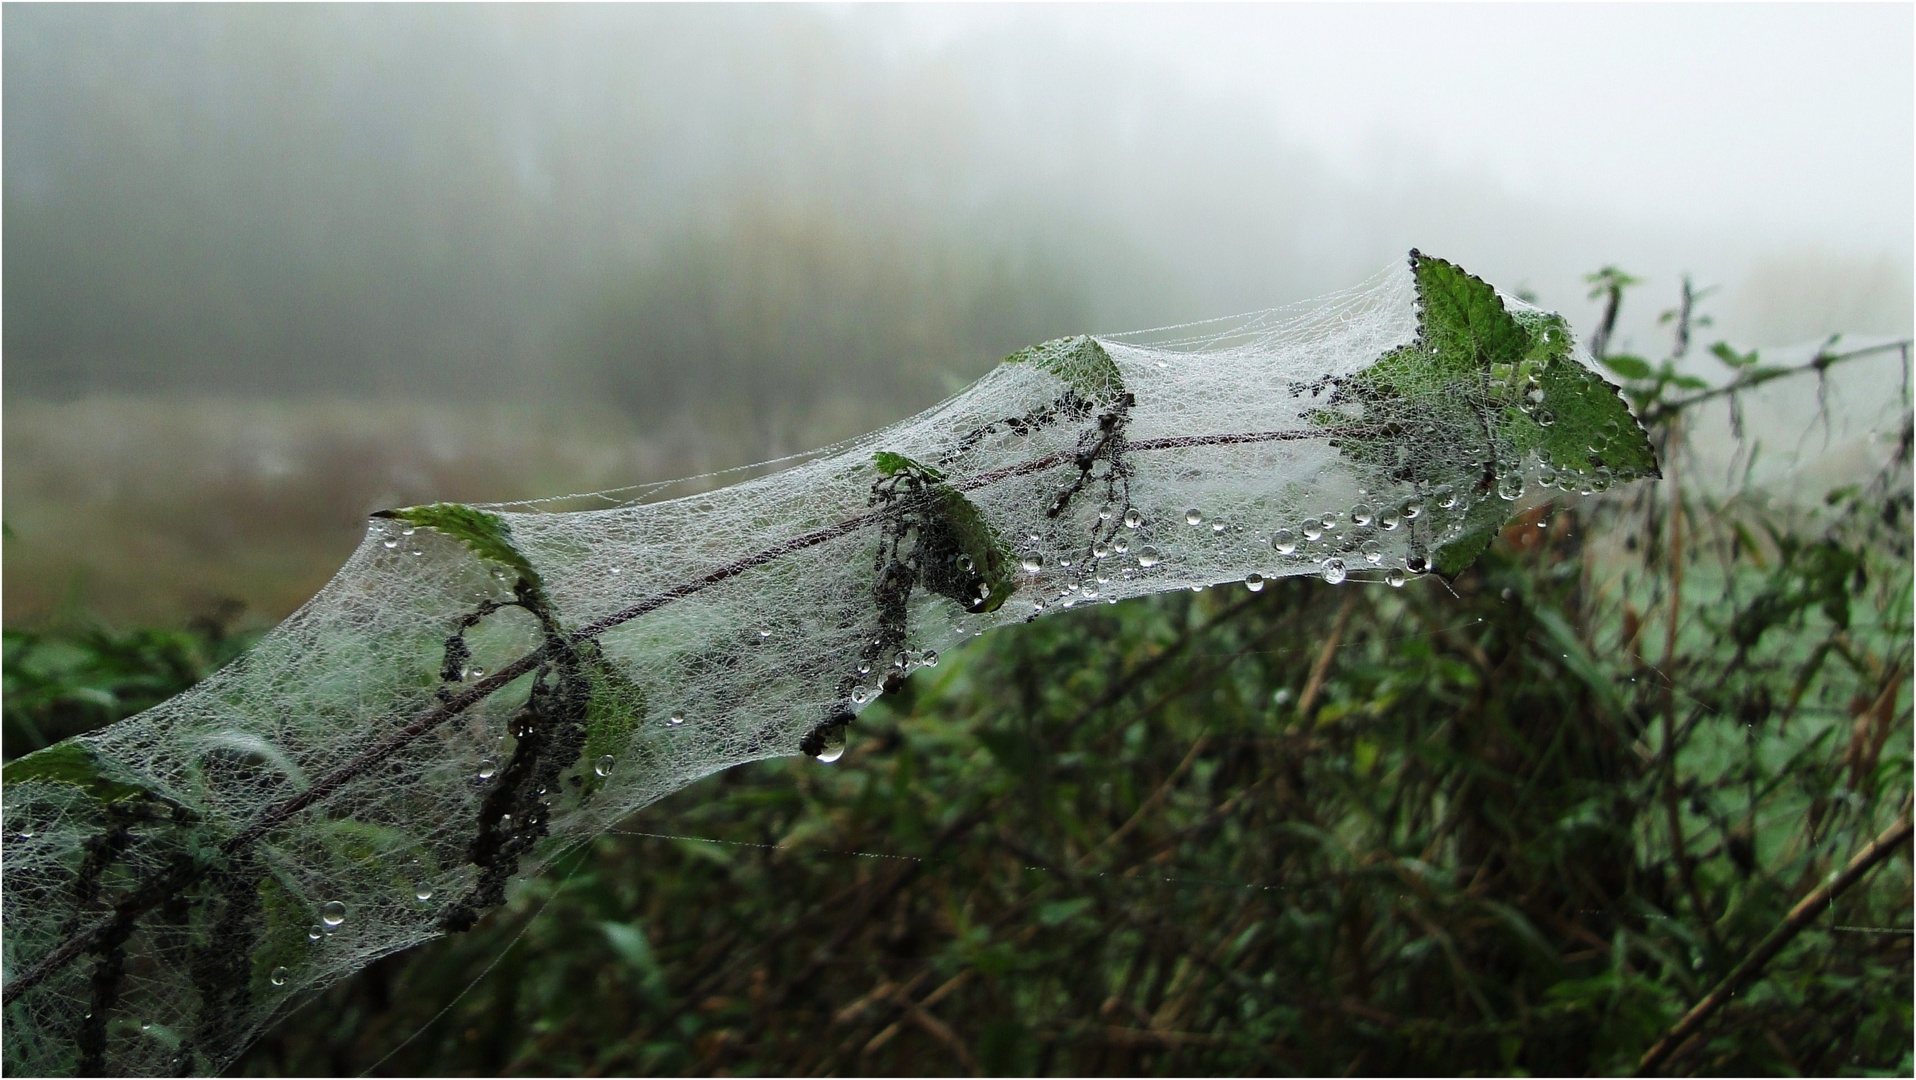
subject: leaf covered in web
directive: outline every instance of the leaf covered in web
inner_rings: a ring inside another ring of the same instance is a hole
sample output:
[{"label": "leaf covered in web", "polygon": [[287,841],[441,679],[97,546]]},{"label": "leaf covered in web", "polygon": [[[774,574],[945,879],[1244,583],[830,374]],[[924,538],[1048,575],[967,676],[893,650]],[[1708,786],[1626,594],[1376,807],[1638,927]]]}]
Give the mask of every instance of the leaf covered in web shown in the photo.
[{"label": "leaf covered in web", "polygon": [[25,1076],[91,1070],[148,1075],[216,1072],[288,1006],[382,956],[470,926],[505,899],[508,884],[644,806],[730,765],[801,752],[835,759],[863,709],[976,635],[1072,609],[1174,590],[1297,575],[1401,585],[1425,571],[1461,572],[1546,470],[1597,480],[1655,475],[1650,448],[1614,389],[1591,371],[1560,318],[1515,305],[1452,264],[1420,255],[1357,288],[1302,307],[1137,334],[1062,338],[1021,351],[936,408],[788,467],[728,487],[580,512],[439,503],[382,513],[336,578],[250,652],[191,691],[88,737],[9,764],[5,777],[6,1067]]}]

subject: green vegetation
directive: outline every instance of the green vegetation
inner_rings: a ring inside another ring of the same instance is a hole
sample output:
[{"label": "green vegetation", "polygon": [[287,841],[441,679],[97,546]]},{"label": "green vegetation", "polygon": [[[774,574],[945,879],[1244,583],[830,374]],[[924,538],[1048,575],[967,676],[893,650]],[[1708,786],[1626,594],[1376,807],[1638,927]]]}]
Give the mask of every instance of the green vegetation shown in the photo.
[{"label": "green vegetation", "polygon": [[[468,933],[376,963],[279,1027],[234,1067],[248,1074],[659,1073],[1627,1073],[1688,1008],[1725,982],[1801,901],[1910,810],[1911,432],[1905,419],[1873,474],[1803,511],[1696,494],[1678,464],[1664,484],[1523,514],[1458,579],[1389,590],[1294,579],[1078,609],[952,653],[862,714],[845,758],[830,766],[798,758],[727,771],[680,792],[566,858]],[[1910,862],[1900,850],[1827,905],[1663,1064],[1681,1074],[1910,1072]],[[169,670],[190,682],[211,655],[186,637],[93,634],[7,637],[7,743],[144,704]],[[1668,463],[1681,443],[1687,388],[1648,363],[1618,366]],[[1730,366],[1738,380],[1773,377],[1755,360]],[[929,471],[900,457],[887,474]]]}]

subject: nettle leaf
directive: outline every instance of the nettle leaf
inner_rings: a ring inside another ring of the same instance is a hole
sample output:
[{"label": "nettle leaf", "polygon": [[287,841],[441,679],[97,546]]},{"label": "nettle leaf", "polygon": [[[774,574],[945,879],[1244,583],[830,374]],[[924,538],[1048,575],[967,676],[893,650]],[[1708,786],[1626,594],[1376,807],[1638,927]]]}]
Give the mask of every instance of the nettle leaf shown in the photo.
[{"label": "nettle leaf", "polygon": [[[1412,251],[1411,262],[1417,299],[1418,334],[1414,342],[1390,351],[1340,384],[1328,408],[1312,415],[1319,425],[1369,429],[1339,436],[1336,444],[1345,457],[1426,489],[1485,493],[1496,474],[1519,468],[1531,452],[1558,470],[1589,471],[1607,468],[1620,479],[1660,475],[1649,441],[1617,388],[1573,357],[1574,338],[1561,316],[1530,310],[1511,311],[1493,287],[1452,263]],[[1475,561],[1504,522],[1506,507],[1497,499],[1478,498],[1466,515],[1463,534],[1435,554],[1435,568],[1452,576]],[[1407,447],[1402,439],[1410,430],[1423,432],[1421,444]],[[1631,358],[1616,358],[1627,376]]]},{"label": "nettle leaf", "polygon": [[884,451],[873,453],[874,465],[888,477],[907,472],[916,476],[929,497],[919,508],[932,519],[921,524],[919,561],[927,589],[962,604],[970,613],[986,613],[997,610],[1016,590],[1014,554],[1009,546],[964,494],[946,483],[942,473],[901,454]]},{"label": "nettle leaf", "polygon": [[515,571],[534,590],[542,589],[543,583],[538,573],[512,543],[510,527],[503,516],[457,503],[439,503],[380,512],[374,516],[402,521],[417,527],[430,528],[458,540],[480,557]]},{"label": "nettle leaf", "polygon": [[935,468],[924,465],[904,455],[886,451],[878,451],[873,454],[873,462],[880,472],[888,476],[895,475],[901,472],[914,471],[936,480],[944,480],[944,474]]},{"label": "nettle leaf", "polygon": [[1004,362],[1008,364],[1029,363],[1050,372],[1064,381],[1081,397],[1094,403],[1105,404],[1117,401],[1125,392],[1123,379],[1115,363],[1101,344],[1089,336],[1079,335],[1056,339],[1028,347],[1010,355]]},{"label": "nettle leaf", "polygon": [[596,791],[605,784],[605,777],[598,768],[605,758],[616,759],[627,750],[633,734],[648,713],[648,701],[643,689],[597,653],[585,656],[584,672],[588,687],[585,715],[586,735],[584,755],[586,767],[582,779],[585,791]]},{"label": "nettle leaf", "polygon": [[90,746],[77,741],[69,740],[6,763],[0,771],[0,782],[8,786],[31,782],[67,785],[81,790],[98,803],[108,805],[136,798],[149,798],[167,802],[148,788],[133,782],[105,764]]}]

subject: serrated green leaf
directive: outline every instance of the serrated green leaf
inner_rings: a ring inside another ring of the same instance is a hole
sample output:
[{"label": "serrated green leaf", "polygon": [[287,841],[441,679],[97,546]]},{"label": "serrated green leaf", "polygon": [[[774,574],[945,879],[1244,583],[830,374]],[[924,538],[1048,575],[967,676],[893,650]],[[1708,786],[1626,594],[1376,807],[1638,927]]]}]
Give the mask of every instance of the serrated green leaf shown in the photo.
[{"label": "serrated green leaf", "polygon": [[110,775],[115,771],[88,745],[74,740],[68,740],[9,762],[0,771],[0,783],[7,785],[32,782],[62,784],[78,788],[103,806],[134,798],[159,798],[155,793],[123,776]]},{"label": "serrated green leaf", "polygon": [[907,471],[914,471],[938,480],[944,480],[944,474],[935,468],[924,465],[904,455],[887,451],[878,451],[873,454],[874,465],[880,472],[888,476]]},{"label": "serrated green leaf", "polygon": [[510,527],[501,515],[454,503],[438,503],[382,512],[374,516],[402,521],[415,526],[430,528],[458,540],[479,557],[516,571],[525,582],[535,590],[543,589],[542,578],[512,543]]},{"label": "serrated green leaf", "polygon": [[1624,478],[1661,476],[1655,455],[1646,435],[1615,386],[1568,357],[1543,371],[1544,406],[1550,410],[1554,421],[1547,427],[1539,426],[1538,453],[1557,469],[1593,470],[1605,466]]},{"label": "serrated green leaf", "polygon": [[1474,564],[1502,528],[1506,518],[1508,505],[1493,497],[1486,497],[1473,504],[1465,514],[1462,535],[1437,550],[1432,559],[1433,568],[1447,578],[1454,578]]},{"label": "serrated green leaf", "polygon": [[1028,363],[1050,372],[1064,381],[1086,400],[1101,404],[1115,402],[1125,391],[1122,376],[1109,354],[1099,342],[1085,334],[1056,339],[1028,347],[1007,357],[1003,363],[1012,364]]}]

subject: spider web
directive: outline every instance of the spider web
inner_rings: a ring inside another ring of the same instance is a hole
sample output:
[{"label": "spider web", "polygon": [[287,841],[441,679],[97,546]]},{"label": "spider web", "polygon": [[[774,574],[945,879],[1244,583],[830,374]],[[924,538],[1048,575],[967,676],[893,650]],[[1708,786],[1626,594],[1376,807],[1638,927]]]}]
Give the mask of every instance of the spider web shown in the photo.
[{"label": "spider web", "polygon": [[1587,488],[1608,479],[1592,445],[1588,471],[1572,475],[1539,450],[1451,420],[1498,414],[1507,390],[1472,373],[1386,399],[1358,375],[1423,337],[1420,281],[1400,265],[1353,289],[1298,307],[1144,332],[1061,340],[1018,353],[963,392],[911,419],[726,488],[648,503],[663,485],[600,493],[605,509],[545,513],[538,503],[411,511],[372,521],[361,545],[327,586],[242,658],[191,691],[138,716],[9,765],[4,795],[6,1065],[18,1074],[215,1072],[291,1005],[378,958],[467,926],[503,898],[503,886],[658,799],[722,768],[802,751],[833,761],[860,710],[956,645],[993,629],[1069,609],[1174,589],[1303,574],[1404,584],[1544,480]]}]

